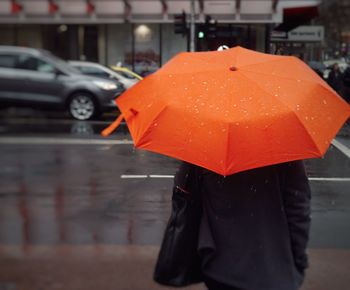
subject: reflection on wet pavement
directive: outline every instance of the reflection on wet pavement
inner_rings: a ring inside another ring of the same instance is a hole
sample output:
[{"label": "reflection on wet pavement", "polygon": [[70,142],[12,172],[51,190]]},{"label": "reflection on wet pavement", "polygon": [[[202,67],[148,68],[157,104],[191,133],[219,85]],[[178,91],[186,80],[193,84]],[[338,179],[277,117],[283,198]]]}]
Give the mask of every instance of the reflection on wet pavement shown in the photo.
[{"label": "reflection on wet pavement", "polygon": [[161,236],[169,211],[170,192],[172,180],[126,180],[120,179],[120,175],[125,173],[146,172],[153,168],[155,173],[162,165],[162,172],[173,173],[175,162],[154,154],[146,158],[146,152],[134,151],[131,146],[122,145],[116,150],[112,147],[106,150],[101,145],[93,148],[84,146],[33,146],[25,152],[21,152],[23,148],[15,146],[2,146],[1,164],[5,165],[1,169],[0,181],[3,186],[0,189],[1,206],[0,217],[0,243],[31,244],[45,244],[70,243],[74,244],[97,243],[128,244],[159,244]]},{"label": "reflection on wet pavement", "polygon": [[[98,136],[103,129],[111,122],[101,121],[91,121],[89,122],[85,121],[63,120],[48,120],[44,119],[36,120],[17,119],[9,119],[1,120],[0,131],[0,135],[13,136],[36,136],[45,134],[47,136],[53,136],[51,135],[60,136],[85,137]],[[123,122],[116,132],[113,133],[113,139],[117,136],[129,135],[127,127]]]},{"label": "reflection on wet pavement", "polygon": [[[115,289],[136,290],[165,289],[152,283],[152,272],[158,249],[170,210],[172,178],[121,179],[121,174],[152,174],[173,175],[178,164],[178,161],[156,154],[134,149],[131,144],[110,145],[39,145],[41,144],[0,144],[0,268],[0,289],[47,290],[62,289],[66,290]],[[345,290],[350,280],[347,270],[350,266],[350,233],[348,224],[350,219],[350,182],[344,179],[340,181],[329,181],[325,180],[311,181],[313,195],[312,202],[312,226],[310,246],[311,266],[303,290]],[[42,125],[13,123],[2,126],[1,136],[57,136],[87,137],[100,140],[98,133],[106,126],[105,122],[85,123],[66,121],[55,124],[45,121]],[[350,160],[333,145],[323,159],[306,160],[306,167],[310,177],[350,177]],[[119,130],[111,139],[130,139],[125,127],[125,132]],[[195,286],[189,289],[204,289],[203,286]]]}]

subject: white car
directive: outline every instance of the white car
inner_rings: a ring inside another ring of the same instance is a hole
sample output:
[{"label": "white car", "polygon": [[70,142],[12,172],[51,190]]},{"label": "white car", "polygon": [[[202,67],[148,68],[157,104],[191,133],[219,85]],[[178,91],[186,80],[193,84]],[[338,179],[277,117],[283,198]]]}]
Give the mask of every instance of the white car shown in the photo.
[{"label": "white car", "polygon": [[131,87],[139,81],[137,78],[130,78],[126,77],[122,74],[115,71],[105,66],[98,63],[82,61],[68,61],[70,65],[74,67],[84,74],[102,78],[111,79],[115,79],[122,83],[126,89],[130,88]]}]

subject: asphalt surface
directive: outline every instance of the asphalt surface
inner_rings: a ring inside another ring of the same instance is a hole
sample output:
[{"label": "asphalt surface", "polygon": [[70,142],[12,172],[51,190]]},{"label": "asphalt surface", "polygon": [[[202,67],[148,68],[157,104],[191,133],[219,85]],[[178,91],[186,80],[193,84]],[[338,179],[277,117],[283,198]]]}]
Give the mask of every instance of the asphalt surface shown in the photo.
[{"label": "asphalt surface", "polygon": [[[98,133],[107,125],[106,121],[79,122],[65,119],[5,115],[0,118],[0,268],[0,289],[50,290],[55,289],[88,290],[125,289],[136,290],[165,289],[152,282],[152,271],[164,230],[170,211],[171,188],[178,161],[156,154],[134,149],[125,125],[109,138],[103,140]],[[345,126],[336,138],[336,146],[332,145],[324,158],[305,161],[312,189],[312,226],[309,246],[310,264],[303,290],[347,290],[350,282],[350,186],[350,126]],[[188,289],[205,289],[200,285]]]}]

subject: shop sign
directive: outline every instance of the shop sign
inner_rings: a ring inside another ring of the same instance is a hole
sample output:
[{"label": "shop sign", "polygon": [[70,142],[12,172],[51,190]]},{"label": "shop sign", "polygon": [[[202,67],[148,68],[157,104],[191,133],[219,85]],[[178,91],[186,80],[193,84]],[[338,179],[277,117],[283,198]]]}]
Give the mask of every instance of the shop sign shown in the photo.
[{"label": "shop sign", "polygon": [[300,26],[292,30],[288,33],[282,32],[273,31],[271,35],[271,41],[283,41],[304,42],[320,42],[324,40],[324,26]]}]

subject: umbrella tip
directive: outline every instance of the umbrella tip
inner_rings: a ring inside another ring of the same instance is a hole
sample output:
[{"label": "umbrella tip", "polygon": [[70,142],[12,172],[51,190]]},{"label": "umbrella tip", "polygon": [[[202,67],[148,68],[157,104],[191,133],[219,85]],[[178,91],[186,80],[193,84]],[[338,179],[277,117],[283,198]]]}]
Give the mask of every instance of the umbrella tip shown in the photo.
[{"label": "umbrella tip", "polygon": [[220,51],[227,50],[230,48],[226,45],[222,45],[218,47],[217,51]]}]

